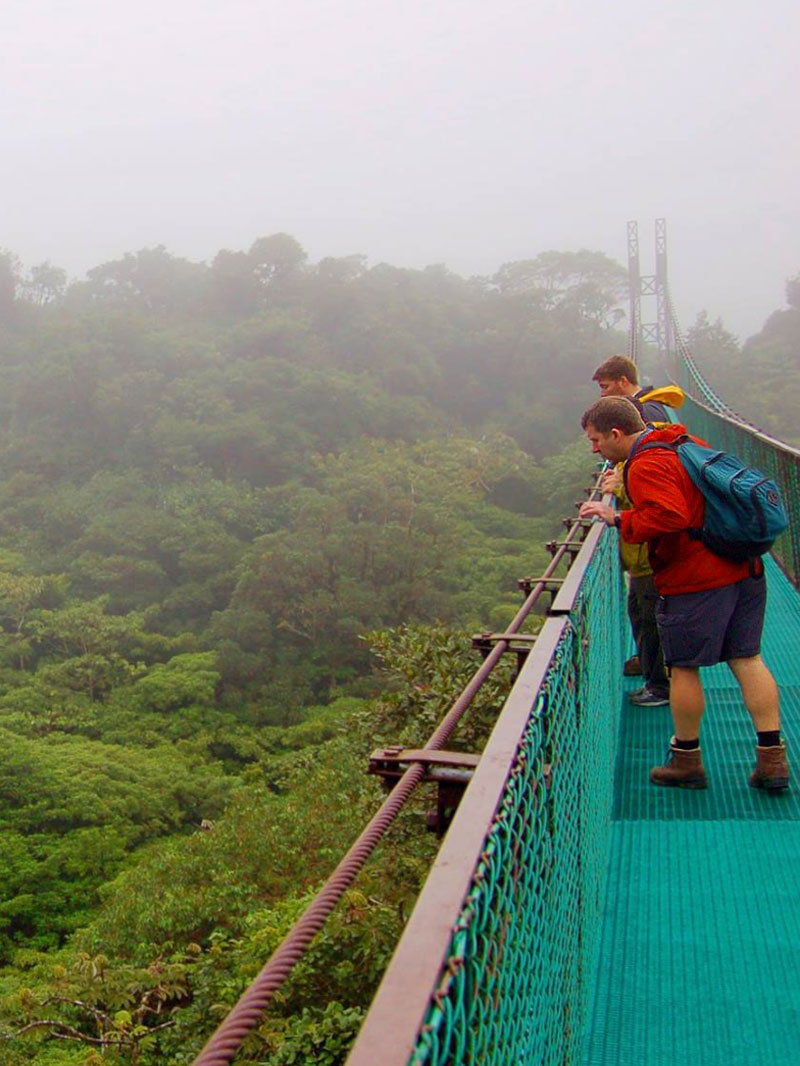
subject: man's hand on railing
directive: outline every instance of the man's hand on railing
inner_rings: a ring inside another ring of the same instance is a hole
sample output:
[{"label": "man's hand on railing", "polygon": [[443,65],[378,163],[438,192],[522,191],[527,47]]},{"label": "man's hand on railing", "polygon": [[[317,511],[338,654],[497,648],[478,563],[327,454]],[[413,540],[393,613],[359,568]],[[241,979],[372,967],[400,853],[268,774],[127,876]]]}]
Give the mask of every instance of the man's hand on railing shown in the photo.
[{"label": "man's hand on railing", "polygon": [[622,487],[623,482],[621,470],[616,465],[605,472],[601,477],[600,482],[600,486],[603,493],[614,493]]},{"label": "man's hand on railing", "polygon": [[600,518],[610,526],[615,525],[615,519],[618,513],[615,509],[610,506],[599,501],[589,501],[582,504],[579,513],[580,518],[595,517]]}]

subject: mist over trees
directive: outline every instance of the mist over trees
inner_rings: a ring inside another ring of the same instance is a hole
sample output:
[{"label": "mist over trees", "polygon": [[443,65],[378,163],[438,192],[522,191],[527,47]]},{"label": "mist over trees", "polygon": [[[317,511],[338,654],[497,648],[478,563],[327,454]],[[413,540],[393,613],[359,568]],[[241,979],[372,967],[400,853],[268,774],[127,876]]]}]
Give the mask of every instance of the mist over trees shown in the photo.
[{"label": "mist over trees", "polygon": [[800,446],[800,384],[797,372],[800,361],[800,274],[788,280],[786,286],[787,308],[773,312],[766,321],[761,331],[740,344],[737,338],[726,329],[720,319],[711,322],[705,312],[701,313],[687,335],[687,342],[696,357],[702,373],[728,405],[765,431],[796,446]]},{"label": "mist over trees", "polygon": [[[551,252],[501,267],[492,278],[462,278],[440,265],[409,271],[354,255],[311,263],[295,237],[273,233],[242,251],[221,250],[209,264],[189,262],[158,245],[98,266],[76,283],[49,262],[25,269],[11,251],[0,252],[0,809],[0,1061],[9,1066],[160,1066],[188,1062],[380,801],[380,790],[363,774],[366,755],[376,743],[419,743],[476,664],[464,633],[503,627],[519,606],[515,580],[545,567],[545,549],[593,466],[577,427],[598,361],[624,347],[625,272],[600,252]],[[280,1064],[341,1062],[428,865],[434,846],[424,833],[421,797],[396,828],[402,845],[370,865],[277,1001],[240,1061]],[[701,367],[726,400],[778,435],[800,436],[793,394],[800,326],[799,279],[792,279],[788,302],[745,347],[702,315],[690,335]],[[501,700],[501,683],[485,691],[458,743],[478,751]]]}]

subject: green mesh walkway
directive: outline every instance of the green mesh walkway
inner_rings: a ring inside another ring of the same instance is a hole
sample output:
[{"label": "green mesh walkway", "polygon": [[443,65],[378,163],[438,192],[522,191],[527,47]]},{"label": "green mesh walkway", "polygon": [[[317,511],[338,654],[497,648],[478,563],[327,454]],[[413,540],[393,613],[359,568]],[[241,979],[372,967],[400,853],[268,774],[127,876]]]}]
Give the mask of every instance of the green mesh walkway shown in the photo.
[{"label": "green mesh walkway", "polygon": [[754,760],[752,728],[726,666],[703,671],[708,703],[702,737],[709,787],[706,793],[649,786],[648,769],[664,758],[670,734],[669,709],[640,709],[626,702],[622,712],[608,886],[583,1066],[676,1066],[687,1062],[712,1066],[756,1066],[800,1061],[800,722],[800,597],[770,560],[768,621],[762,650],[781,687],[783,727],[796,772],[794,788],[784,796],[770,797],[749,788],[746,781]]}]

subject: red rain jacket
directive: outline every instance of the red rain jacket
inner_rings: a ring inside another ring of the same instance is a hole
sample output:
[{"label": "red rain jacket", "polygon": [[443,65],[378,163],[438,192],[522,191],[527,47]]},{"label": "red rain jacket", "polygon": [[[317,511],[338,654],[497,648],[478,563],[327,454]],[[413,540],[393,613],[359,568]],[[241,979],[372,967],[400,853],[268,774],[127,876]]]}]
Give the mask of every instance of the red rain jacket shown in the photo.
[{"label": "red rain jacket", "polygon": [[[620,531],[623,540],[629,543],[647,542],[656,588],[661,595],[673,595],[697,592],[732,584],[750,575],[750,563],[723,559],[705,547],[701,541],[690,538],[688,529],[702,527],[705,504],[701,493],[694,485],[676,453],[667,450],[655,449],[638,452],[635,447],[627,464],[627,489],[634,508],[621,512]],[[651,431],[646,438],[648,442],[660,440],[672,443],[687,430],[678,423]],[[705,444],[699,437],[691,438]]]}]

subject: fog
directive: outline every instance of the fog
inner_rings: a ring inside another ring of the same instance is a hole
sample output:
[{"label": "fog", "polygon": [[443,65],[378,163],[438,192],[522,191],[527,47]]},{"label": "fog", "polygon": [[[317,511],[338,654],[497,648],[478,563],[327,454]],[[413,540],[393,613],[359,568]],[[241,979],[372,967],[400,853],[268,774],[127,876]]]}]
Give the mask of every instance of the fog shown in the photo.
[{"label": "fog", "polygon": [[77,275],[125,252],[162,243],[176,255],[207,261],[221,248],[247,248],[257,236],[284,230],[297,238],[312,258],[356,253],[405,267],[441,263],[462,274],[492,274],[502,262],[532,257],[545,250],[598,249],[626,262],[626,220],[639,219],[645,253],[655,216],[667,218],[671,285],[679,316],[687,326],[703,308],[744,339],[784,302],[784,280],[800,270],[797,113],[800,6],[793,1],[677,0],[662,12],[634,0],[410,0],[383,4],[361,0],[141,0],[126,7],[99,0],[5,0],[0,55],[0,114],[3,126],[3,220],[0,242],[29,265],[47,259]]}]

